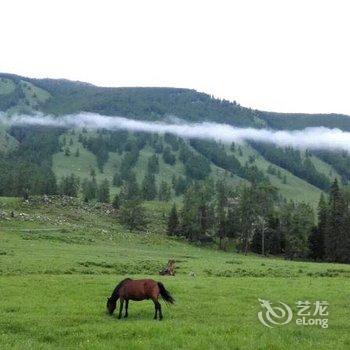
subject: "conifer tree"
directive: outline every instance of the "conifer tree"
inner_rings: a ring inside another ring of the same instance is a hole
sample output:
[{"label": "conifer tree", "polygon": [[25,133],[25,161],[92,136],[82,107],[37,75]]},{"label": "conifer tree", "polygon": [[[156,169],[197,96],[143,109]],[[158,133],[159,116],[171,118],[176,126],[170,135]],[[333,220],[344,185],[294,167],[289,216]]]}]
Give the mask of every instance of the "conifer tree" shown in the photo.
[{"label": "conifer tree", "polygon": [[325,254],[327,261],[342,262],[344,257],[343,248],[346,240],[348,228],[345,226],[346,222],[346,208],[344,199],[339,187],[337,179],[335,179],[331,187],[329,201],[329,211],[327,223],[327,228],[325,236]]},{"label": "conifer tree", "polygon": [[309,239],[310,257],[314,260],[323,260],[325,255],[324,246],[325,235],[327,228],[327,223],[328,207],[323,193],[322,192],[320,199],[318,207],[318,225],[312,229]]},{"label": "conifer tree", "polygon": [[217,234],[219,238],[219,249],[223,249],[223,239],[226,237],[227,233],[227,214],[226,210],[227,202],[227,188],[226,184],[224,180],[221,180],[217,182],[216,187],[216,197],[217,204],[216,208],[217,216]]},{"label": "conifer tree", "polygon": [[91,180],[96,180],[96,172],[94,168],[92,167],[90,170],[90,177],[93,179]]},{"label": "conifer tree", "polygon": [[118,209],[120,208],[120,199],[118,194],[116,194],[113,199],[112,204],[113,208]]},{"label": "conifer tree", "polygon": [[142,198],[146,200],[152,200],[156,198],[157,192],[155,180],[155,176],[153,174],[149,173],[147,173],[142,183],[141,190],[142,194]]},{"label": "conifer tree", "polygon": [[98,201],[104,203],[109,203],[110,201],[110,197],[109,182],[106,178],[100,185],[98,188]]},{"label": "conifer tree", "polygon": [[95,179],[94,178],[91,180],[85,179],[82,184],[82,189],[83,199],[86,203],[87,202],[96,198],[97,194],[97,184]]},{"label": "conifer tree", "polygon": [[71,152],[69,147],[65,147],[64,151],[64,155],[68,157],[71,155]]},{"label": "conifer tree", "polygon": [[165,163],[172,165],[174,165],[176,161],[176,157],[175,156],[171,151],[171,150],[169,146],[166,146],[163,151],[163,159]]},{"label": "conifer tree", "polygon": [[113,177],[113,185],[119,187],[123,184],[123,181],[121,176],[119,172],[117,172]]},{"label": "conifer tree", "polygon": [[167,233],[170,235],[177,235],[179,231],[179,220],[177,211],[176,204],[174,203],[171,210],[169,214],[167,226]]},{"label": "conifer tree", "polygon": [[139,200],[128,200],[123,203],[120,209],[119,216],[120,221],[125,227],[131,231],[134,230],[145,230],[147,227],[147,218],[146,214],[145,209],[142,205],[142,202]]},{"label": "conifer tree", "polygon": [[171,189],[169,185],[166,181],[162,181],[159,188],[159,200],[162,201],[169,201],[171,197]]},{"label": "conifer tree", "polygon": [[78,177],[73,174],[70,175],[62,177],[59,186],[59,193],[65,195],[73,197],[77,197],[80,183],[79,177]]},{"label": "conifer tree", "polygon": [[139,186],[137,182],[135,174],[132,172],[130,172],[128,177],[127,178],[123,183],[120,194],[120,198],[121,202],[129,200],[134,200],[139,199],[140,195],[140,191]]},{"label": "conifer tree", "polygon": [[157,155],[155,154],[153,154],[148,160],[147,169],[149,173],[155,174],[159,173],[159,160]]}]

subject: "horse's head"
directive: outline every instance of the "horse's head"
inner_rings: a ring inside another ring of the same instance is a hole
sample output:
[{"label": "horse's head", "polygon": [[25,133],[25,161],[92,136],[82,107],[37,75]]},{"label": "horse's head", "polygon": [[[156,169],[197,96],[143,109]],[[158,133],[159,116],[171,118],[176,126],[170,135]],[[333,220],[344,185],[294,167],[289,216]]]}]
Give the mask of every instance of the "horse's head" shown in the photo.
[{"label": "horse's head", "polygon": [[111,316],[116,308],[116,300],[112,300],[111,298],[107,298],[107,311]]}]

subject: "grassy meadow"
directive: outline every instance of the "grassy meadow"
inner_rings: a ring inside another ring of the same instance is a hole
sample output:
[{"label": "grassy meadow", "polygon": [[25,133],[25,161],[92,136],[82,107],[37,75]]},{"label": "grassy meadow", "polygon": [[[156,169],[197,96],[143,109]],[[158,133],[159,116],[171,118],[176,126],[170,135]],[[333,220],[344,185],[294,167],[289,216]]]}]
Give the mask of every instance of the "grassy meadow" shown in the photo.
[{"label": "grassy meadow", "polygon": [[[146,233],[130,233],[117,223],[113,210],[105,205],[82,204],[72,199],[37,199],[25,204],[14,198],[0,198],[0,349],[253,349],[350,349],[349,312],[350,266],[336,264],[293,262],[275,258],[262,258],[252,255],[246,256],[233,252],[221,252],[212,247],[200,247],[188,244],[182,240],[169,238],[164,235],[164,217],[170,206],[152,202],[145,204],[152,215],[152,223]],[[153,302],[130,302],[128,319],[119,320],[106,314],[105,303],[117,282],[128,276],[135,278],[150,277],[162,282],[176,299],[176,305],[167,307],[162,302],[164,318],[161,322],[153,320]],[[297,300],[325,300],[329,302],[329,328],[324,329],[318,326],[299,326],[292,322],[286,325],[267,328],[258,321],[257,314],[261,309],[257,298],[285,302],[294,309]],[[177,274],[173,277],[158,276],[158,272],[170,258],[176,258]]]}]

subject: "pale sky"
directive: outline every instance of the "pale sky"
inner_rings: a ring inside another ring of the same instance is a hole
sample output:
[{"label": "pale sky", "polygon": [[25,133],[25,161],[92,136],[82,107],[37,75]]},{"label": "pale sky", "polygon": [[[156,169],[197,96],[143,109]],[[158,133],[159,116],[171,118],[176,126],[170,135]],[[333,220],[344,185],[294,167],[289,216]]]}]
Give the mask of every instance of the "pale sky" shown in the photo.
[{"label": "pale sky", "polygon": [[259,109],[286,112],[330,112],[350,114],[350,2],[346,0],[214,0],[142,0],[97,0],[0,0],[0,72],[8,72],[31,77],[64,78],[85,81],[102,86],[166,86],[192,88],[218,97],[236,101],[245,106]]}]

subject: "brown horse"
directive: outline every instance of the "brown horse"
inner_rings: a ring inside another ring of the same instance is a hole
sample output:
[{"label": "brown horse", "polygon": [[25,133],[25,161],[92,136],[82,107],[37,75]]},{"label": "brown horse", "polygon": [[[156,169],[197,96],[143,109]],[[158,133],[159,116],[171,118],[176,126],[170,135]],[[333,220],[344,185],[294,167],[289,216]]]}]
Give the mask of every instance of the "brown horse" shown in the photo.
[{"label": "brown horse", "polygon": [[173,304],[175,300],[173,298],[170,293],[166,290],[164,286],[161,282],[157,282],[151,279],[147,279],[133,280],[129,278],[126,278],[119,283],[115,288],[111,296],[112,297],[107,298],[107,311],[111,316],[116,308],[117,299],[120,299],[120,304],[118,320],[122,317],[122,313],[124,301],[125,301],[125,313],[124,318],[128,317],[128,308],[129,300],[139,301],[147,299],[152,299],[155,306],[155,312],[154,319],[157,319],[157,314],[159,311],[159,320],[162,320],[163,316],[162,314],[161,305],[158,300],[159,294],[165,302]]}]

